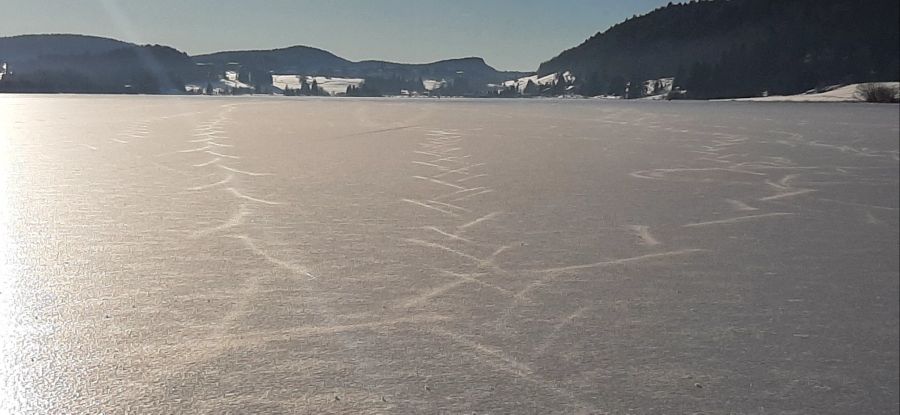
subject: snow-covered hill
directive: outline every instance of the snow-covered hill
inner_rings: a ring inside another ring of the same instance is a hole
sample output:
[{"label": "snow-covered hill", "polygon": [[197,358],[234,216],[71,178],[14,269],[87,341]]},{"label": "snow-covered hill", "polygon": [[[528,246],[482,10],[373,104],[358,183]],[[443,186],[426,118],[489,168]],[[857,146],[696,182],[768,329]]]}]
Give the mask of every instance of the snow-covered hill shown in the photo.
[{"label": "snow-covered hill", "polygon": [[495,87],[505,89],[513,88],[521,94],[528,93],[527,89],[530,82],[542,90],[552,87],[559,83],[560,77],[565,80],[567,84],[575,83],[575,76],[570,72],[565,72],[561,74],[555,73],[543,76],[534,75],[506,81],[499,85],[492,85]]},{"label": "snow-covered hill", "polygon": [[[802,94],[786,96],[773,96],[738,99],[734,101],[775,102],[860,102],[866,100],[858,93],[859,87],[863,84],[850,84],[852,85],[841,86],[830,88],[824,92],[816,91],[812,91]],[[900,89],[900,82],[884,82],[877,85],[893,88],[895,91]]]},{"label": "snow-covered hill", "polygon": [[506,88],[515,87],[520,94],[525,93],[529,83],[530,82],[543,89],[543,88],[555,86],[558,82],[561,75],[569,84],[575,81],[575,77],[572,73],[567,71],[561,74],[555,73],[541,77],[534,75],[504,82],[502,86]]}]

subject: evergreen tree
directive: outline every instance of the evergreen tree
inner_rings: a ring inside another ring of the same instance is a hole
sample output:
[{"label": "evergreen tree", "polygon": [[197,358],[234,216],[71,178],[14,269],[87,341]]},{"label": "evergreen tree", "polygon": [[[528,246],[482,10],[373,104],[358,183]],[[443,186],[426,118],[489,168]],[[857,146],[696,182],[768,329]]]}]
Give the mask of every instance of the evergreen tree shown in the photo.
[{"label": "evergreen tree", "polygon": [[566,95],[569,84],[564,75],[565,74],[559,73],[553,87],[553,93],[560,95]]},{"label": "evergreen tree", "polygon": [[257,93],[264,94],[270,93],[273,83],[272,75],[267,72],[261,71],[253,75],[252,78],[254,87]]},{"label": "evergreen tree", "polygon": [[636,99],[640,98],[644,96],[644,81],[642,81],[640,77],[632,76],[627,84],[627,92],[624,98],[631,99]]},{"label": "evergreen tree", "polygon": [[679,66],[674,77],[672,88],[673,90],[686,89],[685,84],[687,75],[683,65],[679,65]]},{"label": "evergreen tree", "polygon": [[590,74],[581,84],[580,93],[586,96],[595,96],[601,94],[600,89],[600,84],[601,84],[599,72],[595,71],[590,73]]},{"label": "evergreen tree", "polygon": [[541,91],[537,84],[532,81],[533,80],[528,80],[528,81],[523,91],[523,95],[528,96],[532,96],[539,95]]},{"label": "evergreen tree", "polygon": [[609,82],[606,91],[606,95],[614,96],[625,97],[626,95],[627,82],[624,77],[620,76],[614,76]]},{"label": "evergreen tree", "polygon": [[304,76],[300,76],[300,89],[299,94],[303,96],[307,96],[311,95],[311,90],[310,86],[306,81],[306,77]]}]

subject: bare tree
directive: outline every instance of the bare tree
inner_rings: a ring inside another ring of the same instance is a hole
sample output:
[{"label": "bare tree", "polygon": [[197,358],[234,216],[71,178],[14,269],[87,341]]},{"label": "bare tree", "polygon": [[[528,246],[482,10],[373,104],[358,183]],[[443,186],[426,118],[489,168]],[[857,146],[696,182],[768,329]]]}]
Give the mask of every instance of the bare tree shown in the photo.
[{"label": "bare tree", "polygon": [[857,87],[857,95],[867,102],[882,103],[896,103],[900,102],[900,87],[879,83],[867,83],[861,84]]}]

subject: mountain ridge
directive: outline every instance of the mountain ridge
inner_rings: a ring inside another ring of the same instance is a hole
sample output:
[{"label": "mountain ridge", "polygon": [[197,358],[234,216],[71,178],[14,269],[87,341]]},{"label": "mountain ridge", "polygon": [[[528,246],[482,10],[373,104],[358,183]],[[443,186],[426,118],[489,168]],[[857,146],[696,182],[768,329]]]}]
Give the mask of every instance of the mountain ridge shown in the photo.
[{"label": "mountain ridge", "polygon": [[[22,77],[32,75],[31,83],[40,84],[40,77],[53,79],[53,84],[62,84],[61,67],[82,78],[93,78],[91,82],[83,82],[86,88],[103,81],[92,75],[101,70],[95,63],[109,60],[108,55],[120,49],[140,50],[147,47],[168,48],[176,53],[164,53],[174,68],[163,76],[164,83],[192,81],[204,83],[211,78],[220,76],[230,69],[250,74],[249,79],[264,79],[271,74],[317,75],[324,76],[370,78],[388,93],[394,94],[424,79],[448,80],[456,87],[453,93],[480,94],[487,84],[499,82],[509,78],[521,76],[526,73],[511,71],[500,71],[488,65],[482,57],[455,58],[426,63],[400,63],[376,60],[351,61],[326,50],[304,45],[294,45],[274,49],[232,50],[190,56],[171,47],[156,45],[140,45],[97,36],[70,34],[33,34],[0,38],[0,61],[9,63],[12,71]],[[141,52],[135,52],[135,58],[153,67],[154,61]],[[117,90],[109,85],[98,89],[106,92]],[[183,58],[187,58],[196,67],[188,68]],[[135,69],[133,62],[118,64]],[[161,73],[160,68],[151,68],[150,72]],[[118,76],[116,82],[129,78]],[[157,49],[158,54],[164,49]]]},{"label": "mountain ridge", "polygon": [[265,50],[246,50],[228,51],[192,56],[194,62],[213,65],[221,70],[230,62],[239,62],[242,67],[256,73],[310,74],[357,77],[396,78],[411,79],[425,77],[452,78],[463,72],[475,83],[482,84],[500,82],[512,76],[517,76],[524,73],[512,71],[500,71],[487,64],[483,57],[452,58],[426,63],[401,63],[378,60],[369,60],[351,61],[326,50],[302,45]]},{"label": "mountain ridge", "polygon": [[110,38],[98,36],[62,33],[53,33],[49,34],[27,34],[4,37],[0,37],[0,60],[13,64],[47,55],[75,55],[88,53],[93,54],[109,52],[116,49],[134,46],[138,45],[132,43]]}]

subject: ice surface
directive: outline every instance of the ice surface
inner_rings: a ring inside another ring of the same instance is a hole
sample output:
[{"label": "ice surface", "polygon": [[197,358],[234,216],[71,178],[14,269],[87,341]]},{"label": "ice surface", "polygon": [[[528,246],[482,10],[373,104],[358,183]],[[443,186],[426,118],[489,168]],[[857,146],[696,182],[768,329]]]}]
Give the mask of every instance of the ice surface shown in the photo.
[{"label": "ice surface", "polygon": [[301,100],[276,97],[110,97],[2,95],[0,107],[0,413],[615,413],[893,413],[898,403],[898,126],[896,105],[507,100]]}]

